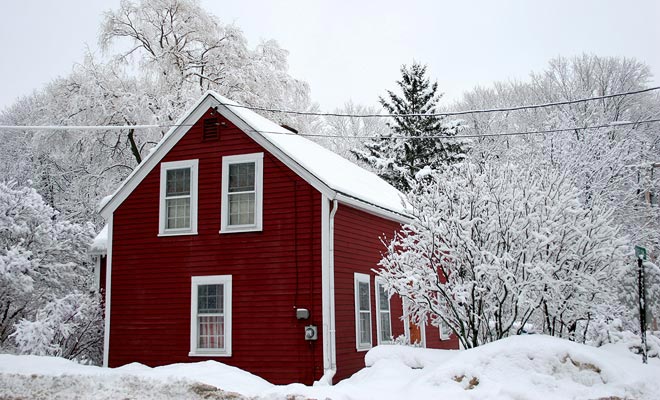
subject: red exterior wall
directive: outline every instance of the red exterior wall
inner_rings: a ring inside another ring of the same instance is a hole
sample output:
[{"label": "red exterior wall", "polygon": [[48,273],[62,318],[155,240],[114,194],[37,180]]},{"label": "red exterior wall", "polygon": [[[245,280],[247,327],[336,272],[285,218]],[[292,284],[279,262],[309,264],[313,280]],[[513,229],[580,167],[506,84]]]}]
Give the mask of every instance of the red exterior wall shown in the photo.
[{"label": "red exterior wall", "polygon": [[[366,213],[340,204],[335,216],[335,300],[336,320],[337,370],[335,381],[345,379],[365,366],[364,361],[365,351],[356,351],[354,272],[362,273],[371,275],[370,284],[373,347],[377,345],[375,287],[374,274],[371,270],[376,268],[386,249],[380,239],[384,237],[391,239],[395,231],[401,227],[399,223]],[[404,334],[404,325],[400,318],[402,314],[401,300],[397,296],[393,296],[390,303],[393,338]]]},{"label": "red exterior wall", "polygon": [[[400,228],[400,224],[386,219],[363,212],[341,204],[335,216],[335,298],[336,316],[337,370],[335,381],[345,379],[364,367],[364,357],[367,351],[356,351],[354,272],[362,273],[371,275],[370,284],[372,327],[372,345],[377,346],[377,336],[375,288],[375,274],[371,269],[378,269],[378,263],[386,250],[381,238],[386,242],[392,239],[394,232]],[[448,340],[440,340],[439,327],[427,326],[425,330],[425,347],[441,349],[458,349],[458,340],[454,335]],[[402,319],[403,311],[402,299],[394,294],[390,301],[392,332],[394,338],[405,334],[405,323]]]},{"label": "red exterior wall", "polygon": [[[113,235],[111,312],[109,366],[114,367],[133,362],[154,366],[179,362],[195,362],[212,359],[250,371],[274,383],[311,382],[323,374],[322,348],[321,281],[321,194],[228,121],[220,118],[227,126],[220,129],[220,140],[202,142],[202,120],[197,123],[164,158],[163,162],[199,159],[198,220],[198,235],[158,237],[160,165],[156,166],[114,213]],[[190,335],[191,276],[232,274],[232,357],[189,357]],[[263,232],[220,234],[222,156],[263,152]],[[304,341],[304,325],[313,324],[319,326],[319,341],[311,342]],[[299,322],[295,317],[295,307],[308,308],[312,314],[309,320]],[[211,115],[209,110],[201,120]]]}]

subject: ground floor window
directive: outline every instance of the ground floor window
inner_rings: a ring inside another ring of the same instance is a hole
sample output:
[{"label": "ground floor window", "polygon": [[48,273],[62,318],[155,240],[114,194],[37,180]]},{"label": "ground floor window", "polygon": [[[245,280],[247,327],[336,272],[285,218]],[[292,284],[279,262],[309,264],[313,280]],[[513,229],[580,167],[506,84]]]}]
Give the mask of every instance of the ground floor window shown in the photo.
[{"label": "ground floor window", "polygon": [[388,292],[385,287],[385,283],[383,279],[377,276],[375,281],[376,287],[376,299],[377,321],[378,343],[381,344],[385,344],[392,343],[392,332],[390,306],[390,297]]},{"label": "ground floor window", "polygon": [[370,278],[368,274],[355,273],[354,277],[356,325],[356,344],[357,350],[366,350],[372,347],[370,290]]},{"label": "ground floor window", "polygon": [[190,356],[207,356],[211,355],[222,356],[231,356],[231,313],[232,279],[231,275],[215,275],[213,276],[200,276],[192,277],[191,302],[191,342]]}]

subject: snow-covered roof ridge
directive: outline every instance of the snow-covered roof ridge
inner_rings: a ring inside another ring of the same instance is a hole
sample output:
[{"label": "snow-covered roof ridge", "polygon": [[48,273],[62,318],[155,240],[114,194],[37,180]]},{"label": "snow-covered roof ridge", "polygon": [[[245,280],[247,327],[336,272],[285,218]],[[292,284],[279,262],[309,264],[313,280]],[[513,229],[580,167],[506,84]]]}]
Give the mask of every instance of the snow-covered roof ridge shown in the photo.
[{"label": "snow-covered roof ridge", "polygon": [[101,214],[106,218],[113,212],[188,130],[190,124],[203,115],[207,106],[217,107],[219,113],[238,125],[251,137],[318,189],[336,199],[352,205],[401,222],[408,221],[411,212],[404,195],[377,175],[362,168],[337,154],[306,138],[296,134],[234,101],[227,98],[213,91],[208,91],[178,119],[176,123],[125,180],[113,194],[99,205]]},{"label": "snow-covered roof ridge", "polygon": [[293,133],[287,129],[247,108],[213,91],[208,92],[255,131],[297,163],[312,174],[331,189],[346,196],[404,216],[410,213],[405,197],[402,193],[374,173],[366,170],[326,148],[302,136]]}]

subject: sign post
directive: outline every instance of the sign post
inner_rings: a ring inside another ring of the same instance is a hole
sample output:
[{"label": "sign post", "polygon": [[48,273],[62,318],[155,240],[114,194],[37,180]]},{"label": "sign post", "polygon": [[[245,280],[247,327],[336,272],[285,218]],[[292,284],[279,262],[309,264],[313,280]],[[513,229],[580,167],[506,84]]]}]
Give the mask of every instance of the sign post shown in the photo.
[{"label": "sign post", "polygon": [[646,333],[646,304],[645,281],[643,262],[647,259],[647,252],[645,248],[640,246],[635,246],[635,253],[638,263],[638,285],[639,301],[640,323],[642,351],[642,357],[644,365],[648,363]]}]

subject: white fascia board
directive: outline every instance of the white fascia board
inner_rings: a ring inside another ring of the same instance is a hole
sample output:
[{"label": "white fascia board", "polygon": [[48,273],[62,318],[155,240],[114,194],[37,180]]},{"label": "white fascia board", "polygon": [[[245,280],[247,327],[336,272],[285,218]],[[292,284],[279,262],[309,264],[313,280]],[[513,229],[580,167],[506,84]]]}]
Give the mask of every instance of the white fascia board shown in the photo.
[{"label": "white fascia board", "polygon": [[337,193],[336,198],[339,202],[365,212],[397,222],[404,224],[410,223],[413,219],[411,217],[405,216],[391,211],[343,194],[341,193]]},{"label": "white fascia board", "polygon": [[163,158],[204,114],[209,108],[216,105],[217,101],[212,94],[207,93],[178,120],[173,128],[165,134],[163,138],[152,152],[148,155],[142,161],[128,177],[124,181],[114,194],[112,198],[98,211],[107,221],[111,215],[119,206]]}]

